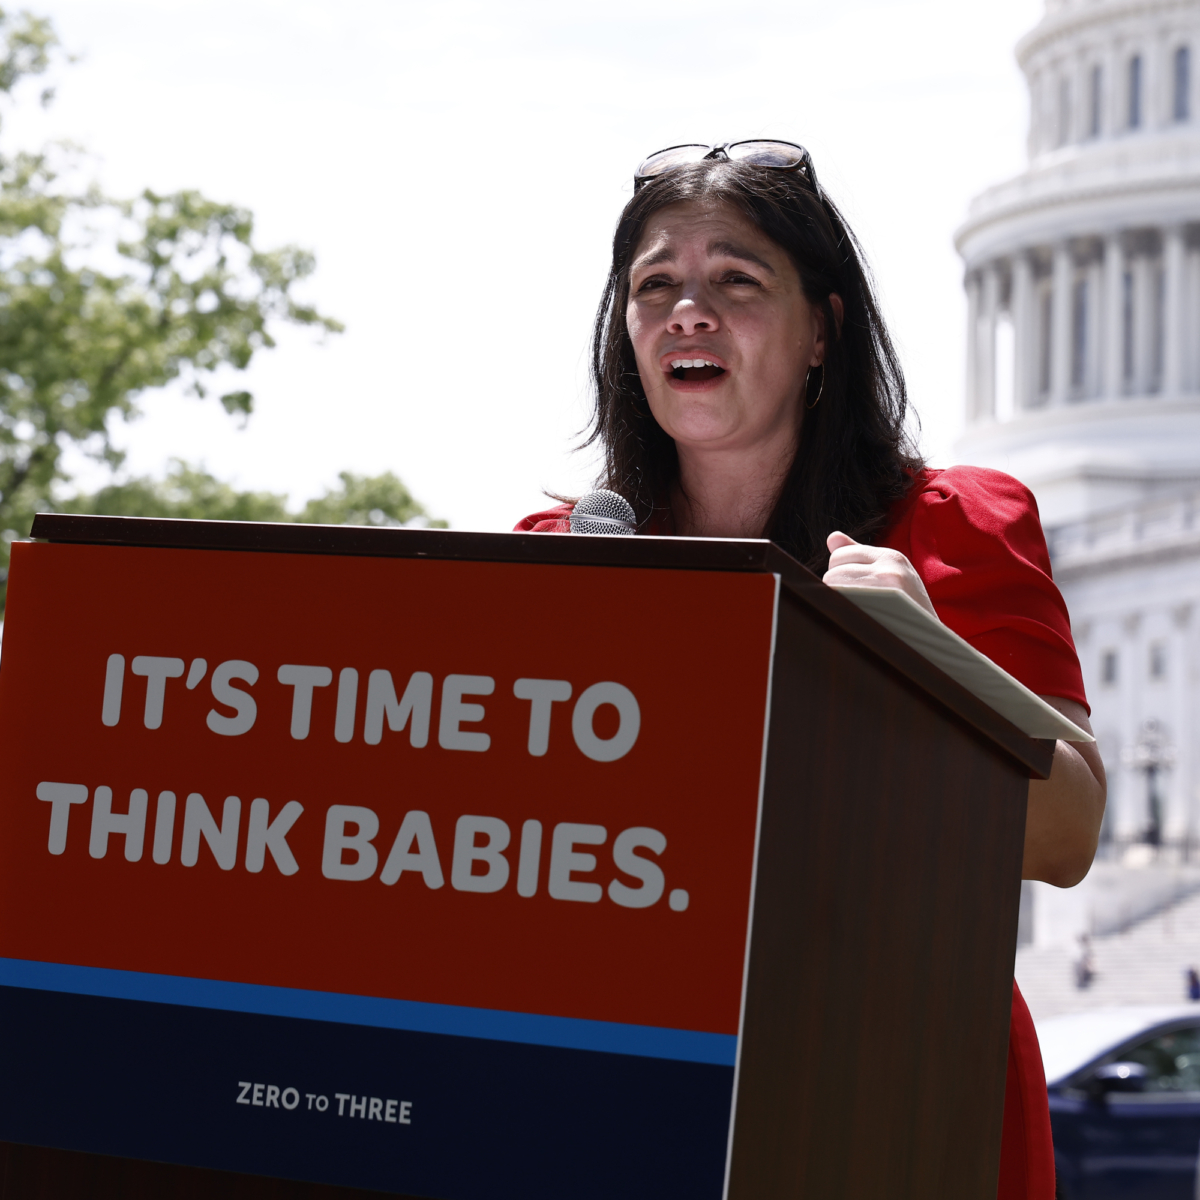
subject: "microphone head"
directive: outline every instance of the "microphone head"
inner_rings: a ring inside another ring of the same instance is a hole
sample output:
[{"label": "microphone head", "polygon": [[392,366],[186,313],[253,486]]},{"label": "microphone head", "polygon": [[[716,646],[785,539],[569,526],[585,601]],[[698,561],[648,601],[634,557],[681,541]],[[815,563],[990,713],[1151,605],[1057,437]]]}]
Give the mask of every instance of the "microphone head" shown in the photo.
[{"label": "microphone head", "polygon": [[634,535],[636,528],[636,517],[632,507],[621,495],[609,490],[597,490],[581,498],[575,506],[570,517],[571,534],[600,535]]}]

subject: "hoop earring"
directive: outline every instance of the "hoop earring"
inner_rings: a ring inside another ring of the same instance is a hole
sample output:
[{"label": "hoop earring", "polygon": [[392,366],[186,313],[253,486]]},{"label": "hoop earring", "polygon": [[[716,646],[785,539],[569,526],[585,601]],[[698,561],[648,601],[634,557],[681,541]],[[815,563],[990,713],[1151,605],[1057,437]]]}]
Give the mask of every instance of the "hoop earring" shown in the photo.
[{"label": "hoop earring", "polygon": [[823,364],[819,364],[822,373],[820,384],[816,398],[810,404],[807,399],[812,370],[817,368],[810,368],[806,381],[806,399],[805,406],[808,411],[814,409],[819,402],[823,393],[825,370]]}]

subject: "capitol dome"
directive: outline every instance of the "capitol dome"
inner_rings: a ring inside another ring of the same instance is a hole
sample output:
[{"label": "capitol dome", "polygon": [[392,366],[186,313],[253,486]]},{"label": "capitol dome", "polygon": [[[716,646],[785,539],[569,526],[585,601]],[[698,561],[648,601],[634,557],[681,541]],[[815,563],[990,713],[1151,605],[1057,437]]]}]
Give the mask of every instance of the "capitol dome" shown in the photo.
[{"label": "capitol dome", "polygon": [[957,447],[958,459],[1014,473],[1035,491],[1045,524],[1058,525],[1200,484],[1200,33],[1200,0],[1048,0],[1043,20],[1017,44],[1017,60],[1027,79],[1031,99],[1027,170],[977,196],[954,240],[964,261],[969,310],[966,429]]}]

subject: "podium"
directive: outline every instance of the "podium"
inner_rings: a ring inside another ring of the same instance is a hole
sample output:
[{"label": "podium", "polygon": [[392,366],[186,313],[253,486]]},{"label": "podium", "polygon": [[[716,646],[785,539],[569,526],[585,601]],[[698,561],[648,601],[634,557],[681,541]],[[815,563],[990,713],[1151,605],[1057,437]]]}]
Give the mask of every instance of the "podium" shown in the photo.
[{"label": "podium", "polygon": [[5,770],[0,777],[0,1130],[6,1177],[33,1179],[22,1195],[334,1197],[364,1190],[439,1200],[774,1200],[786,1197],[995,1200],[1028,778],[1048,773],[1054,741],[1031,737],[769,542],[467,533],[39,515],[30,542],[14,543],[0,685]]}]

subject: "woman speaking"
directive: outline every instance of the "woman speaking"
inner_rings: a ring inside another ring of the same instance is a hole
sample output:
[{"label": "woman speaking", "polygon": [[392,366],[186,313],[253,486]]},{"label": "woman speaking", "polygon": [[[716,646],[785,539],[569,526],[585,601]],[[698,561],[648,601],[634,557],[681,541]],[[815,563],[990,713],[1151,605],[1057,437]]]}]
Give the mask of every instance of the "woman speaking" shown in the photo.
[{"label": "woman speaking", "polygon": [[[819,184],[807,151],[788,142],[748,141],[715,147],[686,145],[658,152],[642,162],[615,234],[611,267],[595,325],[592,363],[596,396],[592,435],[605,452],[601,485],[629,499],[644,534],[773,539],[832,585],[859,584],[899,588],[1086,731],[1089,727],[1083,685],[1065,606],[1055,585],[1034,499],[1024,486],[1004,474],[971,467],[926,469],[905,436],[906,386],[855,238]],[[1105,800],[1104,770],[1095,746],[1058,742],[1049,780],[1030,782],[1023,877],[1071,887],[1087,873],[1097,842]],[[1052,1200],[1056,1184],[1045,1083],[1033,1022],[1015,984],[998,1195],[1004,1200]],[[525,518],[519,530],[567,531],[569,504]]]}]

